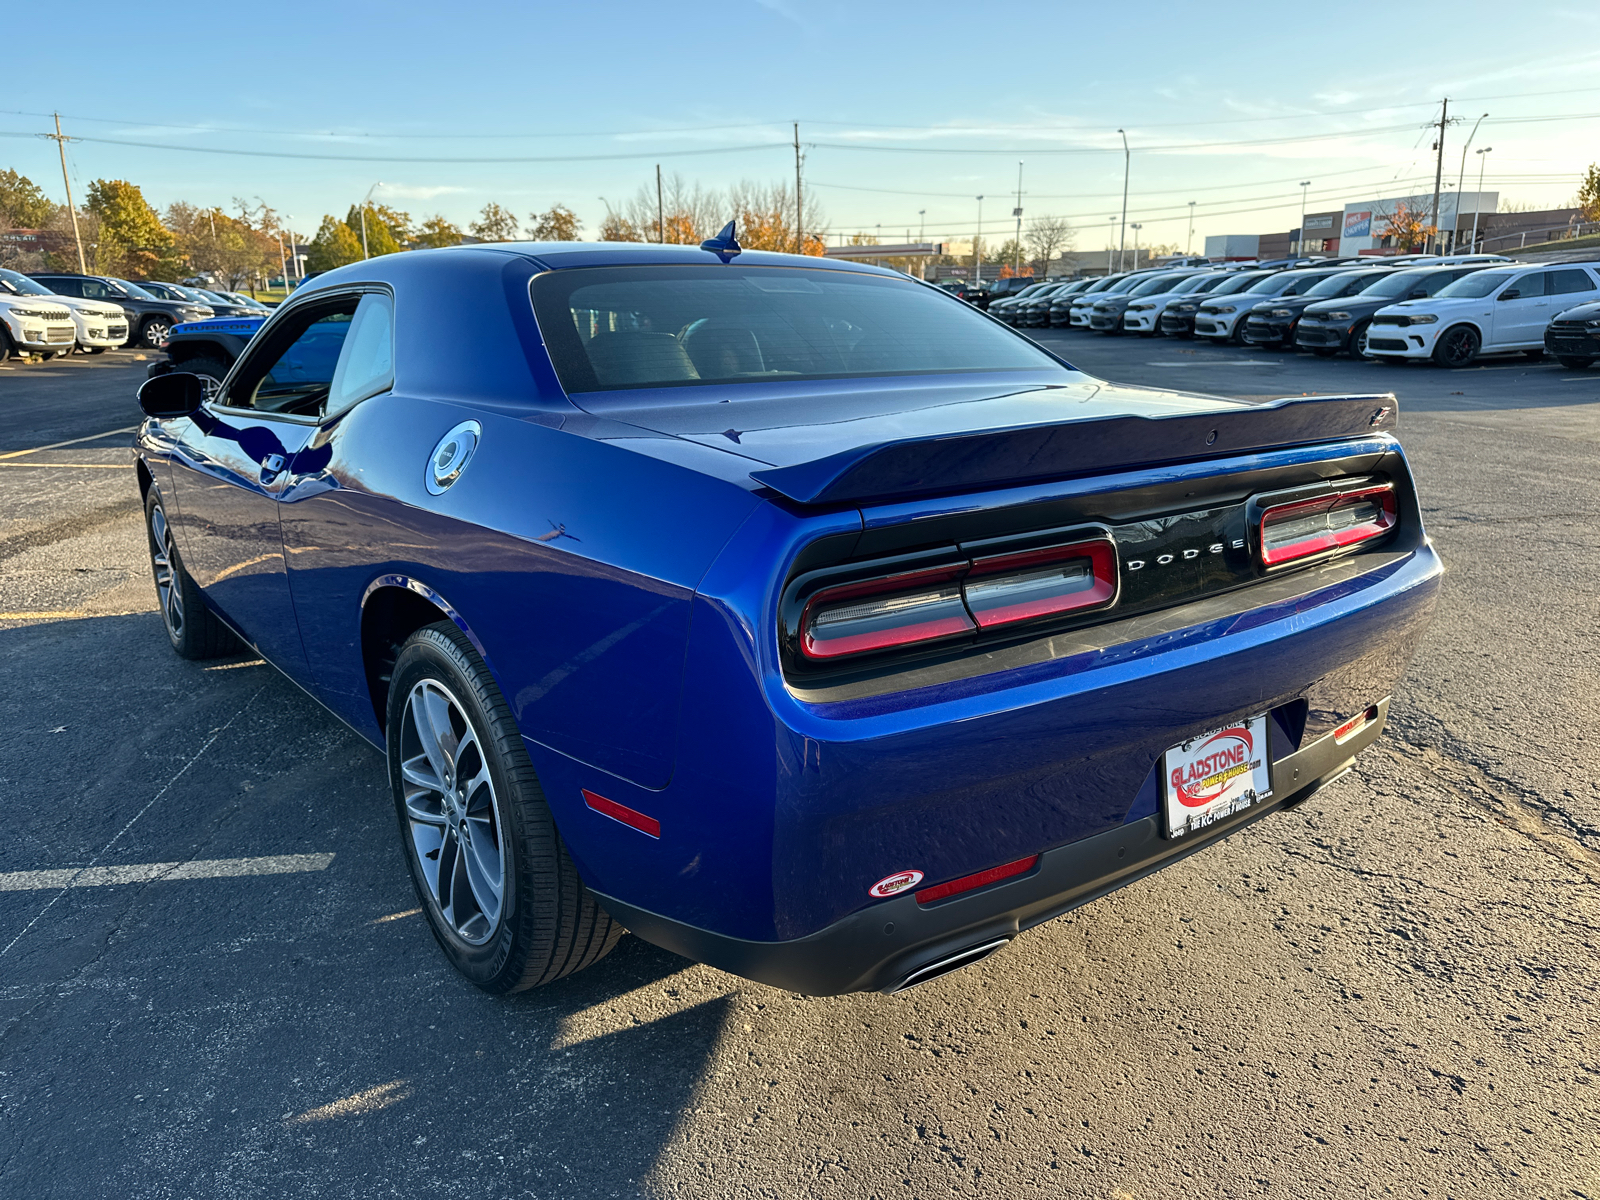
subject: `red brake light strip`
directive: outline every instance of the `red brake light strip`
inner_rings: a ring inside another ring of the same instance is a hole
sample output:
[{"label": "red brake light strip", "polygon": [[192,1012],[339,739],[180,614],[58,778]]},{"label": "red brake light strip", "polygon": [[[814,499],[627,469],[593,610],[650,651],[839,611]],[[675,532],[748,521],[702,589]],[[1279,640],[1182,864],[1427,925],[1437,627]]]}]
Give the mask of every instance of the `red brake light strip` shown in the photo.
[{"label": "red brake light strip", "polygon": [[1028,872],[1039,862],[1039,854],[1034,855],[953,880],[918,890],[915,894],[919,904],[928,904],[958,894],[986,886]]}]

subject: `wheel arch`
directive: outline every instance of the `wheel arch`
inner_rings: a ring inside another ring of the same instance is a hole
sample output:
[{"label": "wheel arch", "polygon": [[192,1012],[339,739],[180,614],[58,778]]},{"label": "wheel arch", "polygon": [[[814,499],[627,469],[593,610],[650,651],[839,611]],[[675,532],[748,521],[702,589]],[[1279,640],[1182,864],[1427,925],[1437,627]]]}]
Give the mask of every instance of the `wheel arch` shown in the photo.
[{"label": "wheel arch", "polygon": [[142,456],[136,459],[136,475],[140,494],[141,502],[147,499],[150,491],[154,484],[154,477],[148,465]]},{"label": "wheel arch", "polygon": [[386,738],[389,684],[400,647],[410,635],[423,627],[443,621],[450,621],[465,635],[484,662],[498,686],[501,681],[484,646],[462,615],[436,591],[421,581],[407,575],[387,574],[377,578],[368,587],[361,599],[360,648],[370,697],[378,729]]}]

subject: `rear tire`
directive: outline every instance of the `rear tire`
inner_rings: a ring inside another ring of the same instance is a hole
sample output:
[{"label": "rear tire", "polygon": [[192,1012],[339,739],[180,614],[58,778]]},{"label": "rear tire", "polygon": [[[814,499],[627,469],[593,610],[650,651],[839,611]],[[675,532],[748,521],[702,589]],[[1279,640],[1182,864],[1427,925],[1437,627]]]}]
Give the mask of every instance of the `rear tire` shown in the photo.
[{"label": "rear tire", "polygon": [[1438,365],[1451,368],[1467,367],[1475,360],[1481,347],[1481,338],[1477,331],[1468,325],[1459,325],[1446,330],[1441,334],[1432,354],[1433,361]]},{"label": "rear tire", "polygon": [[1564,367],[1571,369],[1585,369],[1595,360],[1589,357],[1565,355],[1558,355],[1557,360]]},{"label": "rear tire", "polygon": [[239,653],[242,647],[238,638],[206,605],[199,588],[188,575],[179,556],[174,534],[157,489],[151,485],[145,504],[147,535],[152,567],[163,623],[174,651],[181,657],[192,660],[201,660]]},{"label": "rear tire", "polygon": [[625,933],[584,886],[559,834],[514,719],[480,656],[453,623],[441,622],[416,631],[401,647],[392,675],[387,716],[389,775],[404,851],[418,898],[435,938],[456,969],[485,992],[506,993],[551,983],[599,961]]}]

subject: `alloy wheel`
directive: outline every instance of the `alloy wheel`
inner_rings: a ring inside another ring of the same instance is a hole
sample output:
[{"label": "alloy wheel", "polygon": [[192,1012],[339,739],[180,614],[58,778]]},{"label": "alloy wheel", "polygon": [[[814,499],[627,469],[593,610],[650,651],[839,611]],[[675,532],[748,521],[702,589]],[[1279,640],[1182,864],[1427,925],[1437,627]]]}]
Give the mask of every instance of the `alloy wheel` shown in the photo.
[{"label": "alloy wheel", "polygon": [[148,348],[157,349],[166,339],[171,329],[171,323],[161,320],[152,320],[143,327],[142,339]]},{"label": "alloy wheel", "polygon": [[494,936],[502,918],[508,862],[501,811],[484,750],[462,704],[439,680],[427,677],[416,684],[407,697],[401,727],[400,769],[411,847],[433,900],[448,927],[465,942],[479,946]]},{"label": "alloy wheel", "polygon": [[170,637],[176,642],[181,640],[184,632],[184,613],[181,586],[176,573],[176,555],[172,533],[162,506],[158,503],[151,509],[152,564],[161,612]]},{"label": "alloy wheel", "polygon": [[1465,366],[1475,358],[1478,348],[1478,339],[1475,333],[1469,328],[1462,326],[1447,331],[1441,338],[1438,348],[1438,360],[1449,366]]}]

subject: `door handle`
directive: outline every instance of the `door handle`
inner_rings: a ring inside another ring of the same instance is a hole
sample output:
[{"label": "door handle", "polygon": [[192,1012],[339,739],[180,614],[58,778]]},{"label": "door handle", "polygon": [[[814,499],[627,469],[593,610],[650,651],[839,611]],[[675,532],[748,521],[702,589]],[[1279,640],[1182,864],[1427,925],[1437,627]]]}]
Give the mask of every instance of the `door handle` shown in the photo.
[{"label": "door handle", "polygon": [[278,454],[269,454],[260,460],[260,482],[264,485],[270,485],[285,466],[285,460],[283,456]]}]

